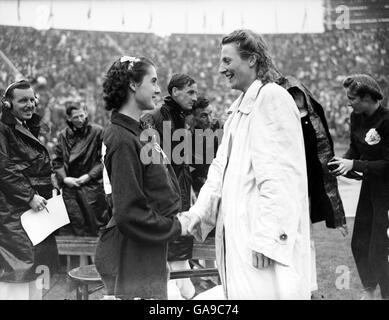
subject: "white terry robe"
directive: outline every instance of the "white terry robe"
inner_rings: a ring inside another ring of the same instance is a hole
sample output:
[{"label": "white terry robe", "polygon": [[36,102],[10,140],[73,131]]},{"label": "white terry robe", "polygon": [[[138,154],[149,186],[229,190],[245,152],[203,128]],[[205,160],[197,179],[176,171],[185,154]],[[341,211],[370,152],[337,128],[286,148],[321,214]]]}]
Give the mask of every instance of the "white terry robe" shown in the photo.
[{"label": "white terry robe", "polygon": [[[304,144],[299,112],[293,99],[286,90],[273,83],[267,84],[259,91],[263,83],[255,79],[245,94],[241,95],[232,105],[229,110],[230,115],[225,124],[223,139],[216,156],[210,167],[207,180],[200,192],[197,202],[190,210],[190,214],[197,214],[202,220],[201,227],[203,240],[216,224],[216,247],[217,263],[225,294],[228,299],[310,299],[310,234],[307,180]],[[263,254],[276,262],[271,267],[260,270],[252,266],[252,250]]]}]

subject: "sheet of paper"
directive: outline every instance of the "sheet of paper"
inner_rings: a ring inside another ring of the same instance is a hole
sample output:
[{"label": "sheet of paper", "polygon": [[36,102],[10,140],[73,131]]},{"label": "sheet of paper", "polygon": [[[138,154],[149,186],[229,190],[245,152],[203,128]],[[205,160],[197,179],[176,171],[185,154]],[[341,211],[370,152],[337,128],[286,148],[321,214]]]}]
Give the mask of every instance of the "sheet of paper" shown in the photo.
[{"label": "sheet of paper", "polygon": [[38,244],[46,238],[52,233],[56,230],[70,222],[66,208],[61,194],[48,200],[48,202],[46,206],[47,210],[46,209],[36,212],[31,209],[22,214],[21,218],[21,222],[23,227],[34,246]]}]

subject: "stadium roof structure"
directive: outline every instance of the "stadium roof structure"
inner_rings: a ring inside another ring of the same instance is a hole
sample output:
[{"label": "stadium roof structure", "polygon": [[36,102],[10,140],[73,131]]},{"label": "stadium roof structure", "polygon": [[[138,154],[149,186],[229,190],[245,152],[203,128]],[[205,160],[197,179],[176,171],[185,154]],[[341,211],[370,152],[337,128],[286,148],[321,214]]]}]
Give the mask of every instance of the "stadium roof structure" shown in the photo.
[{"label": "stadium roof structure", "polygon": [[167,35],[172,33],[193,34],[224,34],[239,28],[248,28],[261,33],[319,33],[324,31],[324,0],[242,0],[238,1],[226,0],[102,0],[80,0],[76,1],[54,0],[1,0],[0,5],[0,24],[17,26],[32,27],[39,29],[68,29],[124,32],[155,33],[161,35]]}]

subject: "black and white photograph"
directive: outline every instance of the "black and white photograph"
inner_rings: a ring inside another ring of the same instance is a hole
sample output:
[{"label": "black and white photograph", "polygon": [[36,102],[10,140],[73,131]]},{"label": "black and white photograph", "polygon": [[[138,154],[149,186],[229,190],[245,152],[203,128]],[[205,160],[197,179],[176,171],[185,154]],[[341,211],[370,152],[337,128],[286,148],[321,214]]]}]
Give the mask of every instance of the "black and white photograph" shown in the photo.
[{"label": "black and white photograph", "polygon": [[0,0],[0,300],[144,300],[144,316],[170,318],[230,316],[239,319],[244,309],[239,300],[389,300],[389,0]]}]

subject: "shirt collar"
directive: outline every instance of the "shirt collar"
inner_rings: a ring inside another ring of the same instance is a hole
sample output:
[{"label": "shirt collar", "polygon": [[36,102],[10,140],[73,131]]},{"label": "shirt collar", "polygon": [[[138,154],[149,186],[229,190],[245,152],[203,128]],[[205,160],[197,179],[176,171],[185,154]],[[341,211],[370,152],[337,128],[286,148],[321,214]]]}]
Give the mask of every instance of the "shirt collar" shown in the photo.
[{"label": "shirt collar", "polygon": [[121,126],[130,131],[135,135],[139,136],[141,132],[141,127],[139,122],[132,118],[116,111],[113,111],[111,116],[111,120],[112,124],[115,124]]},{"label": "shirt collar", "polygon": [[16,122],[20,125],[22,126],[26,126],[25,121],[22,121],[16,117],[15,118]]}]

